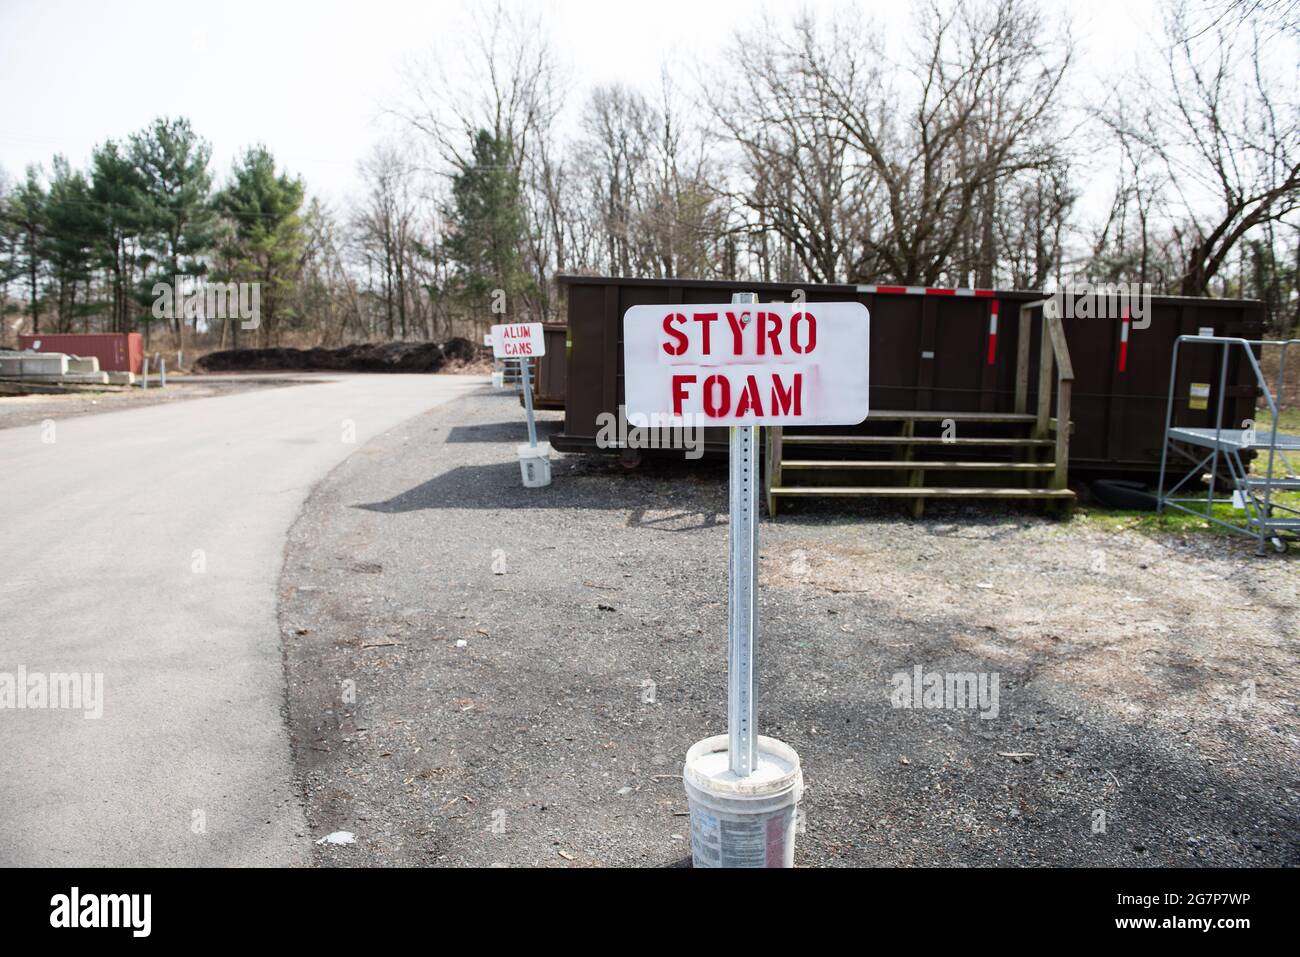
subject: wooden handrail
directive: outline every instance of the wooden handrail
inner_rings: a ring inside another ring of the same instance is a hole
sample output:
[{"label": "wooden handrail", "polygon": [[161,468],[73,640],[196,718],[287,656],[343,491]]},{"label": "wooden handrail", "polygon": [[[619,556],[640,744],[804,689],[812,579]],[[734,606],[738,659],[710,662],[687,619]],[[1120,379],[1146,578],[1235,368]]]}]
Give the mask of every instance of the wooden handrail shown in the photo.
[{"label": "wooden handrail", "polygon": [[1072,385],[1074,374],[1062,321],[1057,312],[1056,299],[1046,299],[1042,307],[1044,327],[1040,352],[1040,386],[1038,408],[1038,431],[1042,438],[1052,429],[1051,406],[1051,376],[1053,363],[1056,368],[1055,467],[1052,487],[1062,489],[1067,487],[1068,473],[1069,438],[1072,427],[1071,418]]},{"label": "wooden handrail", "polygon": [[768,426],[763,430],[765,434],[764,493],[766,500],[769,518],[776,518],[777,502],[776,497],[772,492],[773,486],[780,487],[782,480],[783,429],[779,426]]}]

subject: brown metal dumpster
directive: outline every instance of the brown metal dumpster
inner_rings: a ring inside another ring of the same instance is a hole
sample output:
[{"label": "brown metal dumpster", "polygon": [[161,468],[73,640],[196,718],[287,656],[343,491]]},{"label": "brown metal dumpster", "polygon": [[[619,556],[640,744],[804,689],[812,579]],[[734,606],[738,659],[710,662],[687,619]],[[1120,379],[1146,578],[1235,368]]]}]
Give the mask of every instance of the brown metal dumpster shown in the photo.
[{"label": "brown metal dumpster", "polygon": [[[1040,291],[932,289],[838,284],[767,283],[559,276],[568,298],[568,344],[563,430],[550,439],[562,451],[595,451],[600,413],[616,414],[623,399],[622,318],[627,309],[638,304],[696,302],[727,303],[734,292],[755,291],[761,299],[789,301],[800,290],[809,302],[858,301],[871,312],[870,369],[872,410],[891,411],[1011,412],[1015,406],[1021,306],[1044,299]],[[1259,301],[1154,297],[1149,328],[1130,330],[1121,369],[1122,322],[1118,319],[1064,318],[1063,325],[1074,370],[1070,466],[1073,473],[1155,472],[1159,468],[1172,346],[1177,336],[1212,329],[1214,334],[1259,339],[1264,329],[1264,308]],[[1180,362],[1175,423],[1210,426],[1217,398],[1212,390],[1207,409],[1192,408],[1188,400],[1191,382],[1218,385],[1208,351]],[[1256,395],[1254,381],[1244,357],[1228,373],[1226,414],[1235,421],[1253,417]],[[1041,308],[1033,309],[1028,351],[1035,369],[1040,346]],[[725,429],[706,429],[706,451],[718,453],[726,449]],[[996,346],[990,358],[991,311],[998,309]],[[1037,375],[1028,376],[1029,408],[1037,401]]]},{"label": "brown metal dumpster", "polygon": [[563,410],[565,406],[566,396],[567,346],[567,325],[563,323],[543,323],[543,331],[545,350],[543,355],[536,360],[533,384],[533,399],[535,409]]}]

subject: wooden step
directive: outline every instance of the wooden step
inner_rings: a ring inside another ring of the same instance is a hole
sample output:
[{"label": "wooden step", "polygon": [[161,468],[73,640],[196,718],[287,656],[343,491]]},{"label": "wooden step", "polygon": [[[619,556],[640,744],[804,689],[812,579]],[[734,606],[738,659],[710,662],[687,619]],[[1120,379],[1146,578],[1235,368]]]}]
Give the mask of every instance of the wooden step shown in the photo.
[{"label": "wooden step", "polygon": [[1055,469],[1055,462],[1026,462],[954,461],[896,460],[782,460],[781,469],[853,469],[919,471],[942,470],[966,470],[977,471],[996,470],[1019,471],[1051,471]]},{"label": "wooden step", "polygon": [[931,445],[1027,447],[1036,446],[1051,446],[1055,444],[1054,440],[1011,437],[982,438],[970,437],[949,438],[937,437],[841,435],[793,435],[786,432],[782,437],[782,443],[786,445]]},{"label": "wooden step", "polygon": [[861,487],[772,487],[771,495],[785,497],[870,497],[893,498],[983,498],[1006,499],[1074,499],[1075,493],[1069,489],[930,487],[892,486],[876,487],[865,486]]},{"label": "wooden step", "polygon": [[956,422],[995,423],[1035,423],[1037,416],[1029,413],[946,412],[878,410],[870,410],[867,417],[868,421],[895,421],[940,422],[949,418]]}]

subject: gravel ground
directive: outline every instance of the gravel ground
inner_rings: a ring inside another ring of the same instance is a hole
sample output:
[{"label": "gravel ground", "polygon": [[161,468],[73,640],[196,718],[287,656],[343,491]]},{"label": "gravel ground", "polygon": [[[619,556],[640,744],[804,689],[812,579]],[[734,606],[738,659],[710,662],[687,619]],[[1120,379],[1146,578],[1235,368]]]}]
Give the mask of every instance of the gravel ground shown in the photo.
[{"label": "gravel ground", "polygon": [[[1293,558],[1254,559],[1250,543],[1198,537],[1158,539],[1018,513],[938,506],[914,523],[892,509],[836,504],[802,510],[761,527],[760,726],[799,750],[807,783],[798,865],[1297,865],[1297,630],[1300,590]],[[681,865],[690,855],[680,764],[688,745],[725,725],[726,477],[721,465],[649,464],[633,474],[601,456],[557,456],[550,489],[523,490],[513,449],[525,436],[516,398],[486,390],[412,420],[363,447],[315,490],[290,536],[280,590],[292,740],[313,837],[351,830],[357,843],[315,847],[321,865]],[[978,709],[894,708],[894,675],[931,672],[997,675],[998,717],[981,718]]]},{"label": "gravel ground", "polygon": [[169,377],[167,389],[155,387],[156,378],[151,376],[151,388],[117,392],[85,392],[61,395],[0,396],[0,429],[40,424],[47,419],[57,420],[72,417],[238,393],[252,389],[298,384],[305,380],[303,376],[231,376],[219,377]]}]

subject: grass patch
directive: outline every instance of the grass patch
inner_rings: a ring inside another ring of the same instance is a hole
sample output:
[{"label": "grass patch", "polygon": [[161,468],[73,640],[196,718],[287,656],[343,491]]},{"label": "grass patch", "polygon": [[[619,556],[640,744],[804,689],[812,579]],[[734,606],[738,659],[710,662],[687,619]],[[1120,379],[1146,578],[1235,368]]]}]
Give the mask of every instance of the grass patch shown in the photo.
[{"label": "grass patch", "polygon": [[[1128,530],[1151,534],[1203,534],[1215,537],[1239,536],[1240,533],[1208,521],[1204,516],[1193,515],[1173,509],[1158,515],[1154,512],[1108,509],[1095,503],[1076,510],[1076,520],[1115,531]],[[1300,434],[1300,409],[1280,409],[1278,428],[1281,433]],[[1246,522],[1246,512],[1235,510],[1228,504],[1214,505],[1210,514],[1217,519],[1240,525]],[[1270,410],[1266,406],[1256,412],[1255,427],[1259,442],[1266,442],[1273,426]],[[1271,497],[1274,503],[1300,510],[1300,491],[1275,491]],[[1268,463],[1267,452],[1257,454],[1250,464],[1251,475],[1263,476]],[[1272,473],[1274,477],[1288,477],[1287,459],[1275,454]],[[1188,498],[1205,492],[1203,488],[1186,486],[1179,493],[1180,497]],[[1300,454],[1292,453],[1289,458],[1292,465],[1300,470]],[[1231,492],[1222,486],[1217,489],[1218,496],[1225,497]]]},{"label": "grass patch", "polygon": [[[1204,518],[1175,510],[1170,510],[1160,514],[1152,512],[1110,509],[1097,505],[1090,505],[1076,510],[1074,520],[1112,531],[1134,531],[1146,534],[1205,534],[1215,537],[1238,536],[1238,533],[1209,521]],[[1212,513],[1217,518],[1227,521],[1243,522],[1242,514],[1225,505],[1216,505]]]}]

